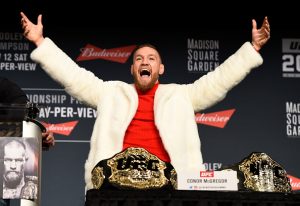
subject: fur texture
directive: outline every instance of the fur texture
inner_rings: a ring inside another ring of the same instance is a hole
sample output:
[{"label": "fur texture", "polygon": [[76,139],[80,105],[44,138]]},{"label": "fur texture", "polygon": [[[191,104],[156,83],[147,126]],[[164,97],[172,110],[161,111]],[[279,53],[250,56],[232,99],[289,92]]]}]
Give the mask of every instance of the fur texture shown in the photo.
[{"label": "fur texture", "polygon": [[[158,129],[164,145],[171,159],[171,162],[179,176],[181,170],[204,170],[201,149],[200,139],[194,113],[207,108],[215,104],[224,98],[227,92],[236,85],[254,68],[260,65],[263,61],[259,53],[255,51],[249,42],[245,42],[239,50],[213,71],[202,77],[193,83],[184,85],[175,84],[159,85],[155,97],[154,105],[155,123]],[[101,160],[109,158],[121,151],[125,132],[136,111],[138,104],[138,97],[133,85],[118,81],[103,81],[90,72],[80,67],[61,50],[47,37],[42,44],[31,53],[31,59],[40,64],[43,69],[56,81],[61,84],[70,95],[91,107],[97,109],[97,115],[90,143],[90,149],[88,157],[85,164],[85,181],[87,190],[93,188],[91,180],[91,172],[94,166]]]}]

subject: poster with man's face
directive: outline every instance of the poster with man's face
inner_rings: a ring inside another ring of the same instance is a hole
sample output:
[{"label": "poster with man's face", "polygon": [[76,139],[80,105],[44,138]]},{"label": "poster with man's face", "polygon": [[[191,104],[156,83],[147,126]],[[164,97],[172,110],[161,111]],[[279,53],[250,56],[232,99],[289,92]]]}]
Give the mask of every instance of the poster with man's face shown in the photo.
[{"label": "poster with man's face", "polygon": [[2,180],[2,192],[0,189],[0,197],[6,199],[37,199],[38,189],[38,180],[39,158],[39,148],[38,139],[34,137],[30,138],[16,137],[0,137],[0,180]]}]

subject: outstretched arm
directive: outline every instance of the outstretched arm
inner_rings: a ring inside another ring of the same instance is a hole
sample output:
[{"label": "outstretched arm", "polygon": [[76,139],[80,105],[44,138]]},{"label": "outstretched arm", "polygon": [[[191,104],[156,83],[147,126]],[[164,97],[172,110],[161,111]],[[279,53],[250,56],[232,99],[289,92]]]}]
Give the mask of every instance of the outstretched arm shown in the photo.
[{"label": "outstretched arm", "polygon": [[256,51],[259,51],[266,43],[269,40],[270,36],[270,26],[267,17],[265,17],[261,27],[260,29],[257,29],[257,24],[255,20],[253,18],[252,23],[252,44]]},{"label": "outstretched arm", "polygon": [[43,34],[42,16],[41,14],[39,15],[37,20],[37,24],[32,23],[23,12],[20,12],[21,18],[21,23],[23,30],[23,34],[28,40],[32,42],[37,46],[39,46],[44,39]]}]

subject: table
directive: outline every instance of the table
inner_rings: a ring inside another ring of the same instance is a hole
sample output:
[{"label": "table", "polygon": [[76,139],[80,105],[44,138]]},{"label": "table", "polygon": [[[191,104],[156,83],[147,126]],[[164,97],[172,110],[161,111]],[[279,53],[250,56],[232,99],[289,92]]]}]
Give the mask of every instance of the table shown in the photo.
[{"label": "table", "polygon": [[240,192],[226,191],[197,191],[177,190],[173,191],[159,190],[146,191],[126,190],[99,190],[93,189],[86,192],[86,202],[85,206],[300,206],[300,193],[284,193],[262,192],[252,192],[244,191]]}]

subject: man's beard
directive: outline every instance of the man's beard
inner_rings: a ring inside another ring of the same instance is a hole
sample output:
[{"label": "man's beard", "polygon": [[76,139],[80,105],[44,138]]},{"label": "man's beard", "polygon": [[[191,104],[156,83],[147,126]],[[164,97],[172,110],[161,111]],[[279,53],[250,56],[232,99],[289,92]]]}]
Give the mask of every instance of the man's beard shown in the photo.
[{"label": "man's beard", "polygon": [[17,172],[7,172],[4,179],[5,185],[6,187],[11,188],[16,188],[20,183],[23,177],[23,175],[21,173]]},{"label": "man's beard", "polygon": [[159,77],[159,75],[157,73],[153,74],[151,75],[153,75],[150,82],[146,84],[142,84],[142,83],[138,81],[138,76],[141,74],[136,74],[135,72],[133,76],[134,78],[134,82],[136,86],[140,91],[145,92],[153,88]]}]

